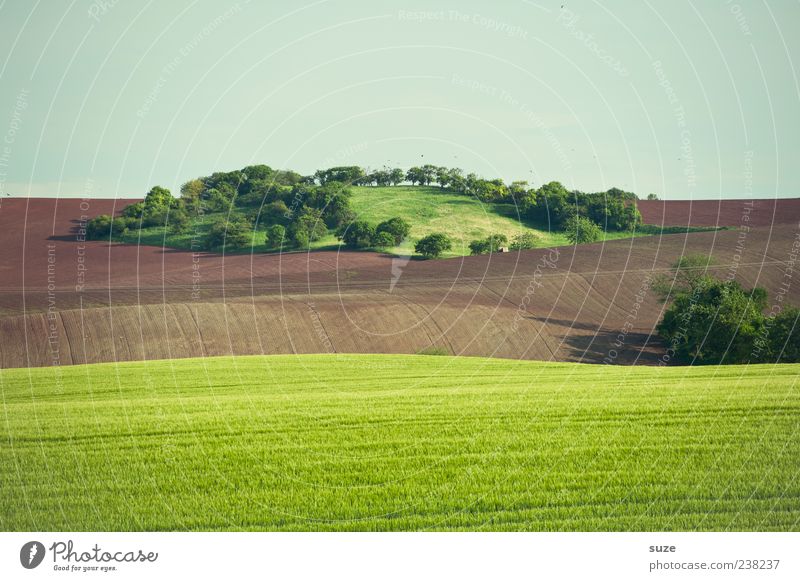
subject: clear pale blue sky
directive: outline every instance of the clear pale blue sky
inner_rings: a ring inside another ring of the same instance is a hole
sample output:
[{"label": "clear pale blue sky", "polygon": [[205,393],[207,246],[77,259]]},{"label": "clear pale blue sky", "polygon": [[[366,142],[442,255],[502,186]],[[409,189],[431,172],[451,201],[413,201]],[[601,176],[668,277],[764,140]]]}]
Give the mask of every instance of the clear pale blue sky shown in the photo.
[{"label": "clear pale blue sky", "polygon": [[314,2],[142,2],[105,0],[61,2],[0,0],[0,194],[47,195],[141,196],[155,183],[177,190],[182,182],[196,176],[258,163],[304,172],[336,164],[409,166],[421,162],[458,166],[492,178],[527,179],[536,185],[556,178],[571,187],[592,191],[618,186],[643,194],[654,192],[665,198],[771,197],[800,195],[800,92],[798,84],[800,5],[799,1],[613,2],[561,1],[455,2],[401,2],[322,0]]}]

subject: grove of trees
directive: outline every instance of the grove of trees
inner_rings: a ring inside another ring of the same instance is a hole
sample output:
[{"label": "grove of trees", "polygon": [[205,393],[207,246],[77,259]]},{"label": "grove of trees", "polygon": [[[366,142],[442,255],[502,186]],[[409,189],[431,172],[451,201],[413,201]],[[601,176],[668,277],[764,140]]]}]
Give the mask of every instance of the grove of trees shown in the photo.
[{"label": "grove of trees", "polygon": [[790,363],[800,362],[800,331],[798,327],[799,309],[787,306],[765,316],[768,305],[767,292],[762,288],[745,289],[735,280],[720,280],[709,274],[710,257],[692,254],[675,263],[672,275],[659,277],[652,287],[669,305],[656,329],[668,346],[668,353],[678,362],[684,364]]},{"label": "grove of trees", "polygon": [[[180,197],[173,196],[167,189],[157,186],[150,190],[143,201],[127,206],[119,217],[99,216],[87,223],[87,237],[94,239],[118,239],[134,229],[159,227],[178,237],[192,237],[193,244],[208,250],[242,249],[252,244],[254,233],[262,229],[268,249],[308,248],[310,244],[334,233],[348,248],[385,248],[398,245],[409,235],[411,225],[398,217],[373,227],[359,223],[351,207],[352,186],[396,186],[403,184],[438,187],[449,192],[472,197],[486,204],[514,204],[523,217],[545,228],[564,231],[579,243],[590,241],[596,232],[633,230],[641,223],[635,195],[615,188],[599,193],[570,191],[557,181],[533,189],[524,181],[505,182],[501,179],[485,179],[455,168],[425,164],[407,169],[385,167],[375,172],[358,166],[335,166],[305,176],[293,171],[277,170],[265,165],[253,165],[230,172],[219,172],[187,181],[181,188]],[[511,249],[532,248],[535,242],[531,237],[510,244]],[[497,245],[476,240],[474,252],[492,251]]]}]

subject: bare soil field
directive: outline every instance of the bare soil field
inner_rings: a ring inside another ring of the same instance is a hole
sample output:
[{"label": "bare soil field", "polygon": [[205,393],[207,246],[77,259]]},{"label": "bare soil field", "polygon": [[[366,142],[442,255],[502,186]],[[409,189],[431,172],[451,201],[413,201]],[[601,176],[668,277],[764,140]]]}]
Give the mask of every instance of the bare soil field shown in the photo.
[{"label": "bare soil field", "polygon": [[[663,308],[646,284],[652,274],[665,271],[682,254],[697,252],[712,254],[719,277],[734,277],[746,286],[763,285],[773,297],[780,284],[789,282],[788,303],[800,304],[800,281],[792,284],[790,265],[799,233],[797,222],[764,227],[635,238],[598,244],[432,261],[408,260],[372,253],[344,252],[302,252],[277,255],[227,255],[196,254],[153,247],[78,241],[75,234],[83,212],[79,200],[5,199],[0,207],[0,242],[4,252],[0,272],[0,364],[3,368],[238,354],[309,353],[412,353],[432,347],[454,354],[542,360],[655,364],[664,350],[652,333]],[[89,215],[108,213],[130,201],[92,200]]]},{"label": "bare soil field", "polygon": [[800,198],[786,199],[732,200],[680,200],[656,201],[640,200],[637,204],[643,218],[644,223],[649,224],[669,226],[691,226],[695,227],[712,226],[738,227],[742,225],[753,227],[769,227],[780,224],[800,224]]}]

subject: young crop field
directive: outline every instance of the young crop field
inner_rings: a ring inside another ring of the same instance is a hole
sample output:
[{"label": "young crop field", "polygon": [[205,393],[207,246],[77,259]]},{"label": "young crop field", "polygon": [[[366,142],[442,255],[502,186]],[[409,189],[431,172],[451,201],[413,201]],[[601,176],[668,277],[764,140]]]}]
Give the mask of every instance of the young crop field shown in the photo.
[{"label": "young crop field", "polygon": [[789,365],[670,368],[614,367],[436,356],[312,355],[192,359],[0,371],[3,414],[0,426],[0,529],[5,530],[412,530],[426,529],[587,531],[690,530],[800,530],[800,394],[797,367]]}]

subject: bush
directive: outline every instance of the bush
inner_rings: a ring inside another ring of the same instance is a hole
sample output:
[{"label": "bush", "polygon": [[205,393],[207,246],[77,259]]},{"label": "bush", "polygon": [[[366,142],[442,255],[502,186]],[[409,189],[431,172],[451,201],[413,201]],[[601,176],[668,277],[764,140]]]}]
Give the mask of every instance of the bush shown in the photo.
[{"label": "bush", "polygon": [[266,240],[268,246],[274,248],[280,248],[284,244],[284,240],[286,236],[286,230],[284,226],[276,224],[271,226],[267,229]]},{"label": "bush", "polygon": [[657,326],[657,331],[670,345],[678,362],[686,364],[715,364],[748,362],[754,354],[758,337],[762,335],[765,319],[762,312],[766,305],[766,292],[759,288],[747,292],[736,281],[720,281],[708,276],[704,276],[694,282],[690,291],[678,294]]},{"label": "bush", "polygon": [[376,234],[387,233],[392,236],[394,241],[392,245],[395,246],[401,244],[405,238],[409,235],[411,228],[410,224],[401,218],[395,217],[381,223],[376,227]]},{"label": "bush", "polygon": [[232,220],[220,219],[212,224],[206,236],[205,240],[207,249],[223,248],[238,249],[244,248],[247,244],[251,243],[251,227],[247,222],[242,219],[233,218]]},{"label": "bush", "polygon": [[345,228],[341,235],[341,239],[348,248],[355,249],[361,249],[371,247],[376,234],[374,226],[365,221],[355,221]]},{"label": "bush", "polygon": [[112,232],[112,219],[110,215],[100,215],[89,220],[86,226],[86,236],[87,240],[96,240],[109,239]]},{"label": "bush", "polygon": [[600,239],[602,231],[598,225],[591,220],[585,217],[577,215],[573,215],[565,222],[565,233],[569,241],[573,244],[581,244],[594,242]]},{"label": "bush", "polygon": [[516,235],[510,245],[510,250],[524,250],[536,248],[539,241],[539,239],[534,233],[529,232]]},{"label": "bush", "polygon": [[470,251],[472,255],[476,255],[496,252],[500,247],[508,244],[508,240],[506,236],[502,234],[493,234],[485,239],[472,241],[469,245]]},{"label": "bush", "polygon": [[654,277],[651,287],[661,300],[665,301],[671,296],[691,292],[696,282],[708,275],[707,269],[714,263],[711,256],[699,253],[684,255],[673,264],[671,274],[659,274]]},{"label": "bush", "polygon": [[384,232],[379,232],[374,236],[372,246],[376,248],[388,248],[392,247],[396,245],[395,239],[389,232],[383,231]]},{"label": "bush", "polygon": [[426,259],[437,258],[444,252],[452,248],[452,243],[449,237],[443,233],[433,233],[417,241],[415,245],[415,251],[420,254]]}]

